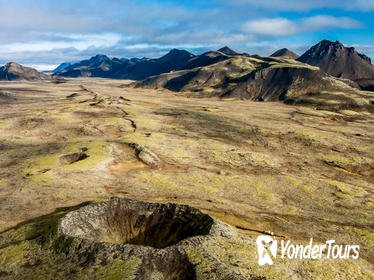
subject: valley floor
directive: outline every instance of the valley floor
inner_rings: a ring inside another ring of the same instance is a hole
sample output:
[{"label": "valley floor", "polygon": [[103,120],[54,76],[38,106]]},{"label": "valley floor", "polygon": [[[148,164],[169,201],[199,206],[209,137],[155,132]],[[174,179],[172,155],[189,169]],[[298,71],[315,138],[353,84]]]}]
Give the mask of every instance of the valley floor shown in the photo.
[{"label": "valley floor", "polygon": [[[299,274],[301,279],[327,279],[342,275],[348,279],[372,279],[374,274],[374,114],[349,111],[330,112],[269,102],[189,98],[172,92],[122,87],[127,81],[99,79],[72,79],[64,83],[0,83],[0,92],[5,93],[0,101],[0,230],[4,231],[22,222],[53,212],[56,208],[72,206],[89,200],[102,200],[115,196],[153,202],[187,204],[208,213],[233,226],[245,238],[253,241],[260,232],[273,232],[277,236],[308,244],[310,237],[321,243],[332,238],[340,244],[360,244],[360,260],[331,261],[303,264],[303,268],[298,268],[298,263],[279,263],[278,276],[260,267],[253,268],[257,262],[256,251],[241,252],[248,261],[238,265],[243,269],[252,269],[252,273],[282,279],[288,273]],[[155,162],[139,159],[134,144],[145,147],[160,160]],[[72,154],[86,149],[86,157],[69,164],[62,164],[58,159],[63,155]],[[0,262],[5,250],[0,248]],[[232,252],[234,261],[240,253]]]}]

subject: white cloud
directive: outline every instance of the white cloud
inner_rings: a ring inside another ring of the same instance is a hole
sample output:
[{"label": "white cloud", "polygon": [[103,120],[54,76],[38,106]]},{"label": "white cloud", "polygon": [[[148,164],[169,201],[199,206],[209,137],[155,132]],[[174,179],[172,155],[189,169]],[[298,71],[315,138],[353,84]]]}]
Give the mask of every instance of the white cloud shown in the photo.
[{"label": "white cloud", "polygon": [[374,9],[374,1],[372,0],[356,0],[358,1],[354,1],[353,0],[355,8],[362,11],[373,11]]},{"label": "white cloud", "polygon": [[285,18],[267,18],[263,19],[260,19],[246,22],[243,26],[243,31],[250,33],[258,34],[263,35],[273,35],[282,36],[297,33],[297,26],[291,21]]},{"label": "white cloud", "polygon": [[184,44],[187,42],[191,44],[201,44],[207,45],[222,44],[231,44],[241,42],[245,42],[254,41],[255,39],[253,35],[244,34],[242,33],[222,31],[208,30],[210,31],[195,31],[197,32],[185,31],[162,34],[153,38],[155,42],[171,44]]},{"label": "white cloud", "polygon": [[35,51],[49,51],[55,49],[74,48],[78,50],[84,50],[92,46],[97,47],[108,47],[113,46],[119,42],[121,38],[121,36],[117,34],[109,33],[102,34],[67,34],[65,35],[61,34],[61,37],[65,37],[66,40],[44,41],[30,42],[20,43],[0,44],[0,53],[12,52]]},{"label": "white cloud", "polygon": [[[326,8],[344,10],[354,10],[358,11],[369,12],[374,10],[374,0],[276,0],[278,1],[270,0],[233,0],[229,3],[240,5],[248,4],[255,7],[272,10],[283,11],[307,11],[317,9],[321,9]],[[224,2],[223,0],[220,2]]]},{"label": "white cloud", "polygon": [[29,67],[34,68],[39,71],[50,71],[56,69],[59,64],[29,64],[31,65],[27,64],[25,66]]},{"label": "white cloud", "polygon": [[363,45],[353,44],[355,45],[351,45],[356,48],[358,52],[363,53],[372,57],[373,57],[374,53],[374,45]]},{"label": "white cloud", "polygon": [[271,36],[283,36],[296,34],[306,32],[311,32],[320,30],[333,29],[350,29],[359,28],[363,27],[363,24],[351,18],[345,17],[336,17],[325,15],[319,15],[315,16],[293,20],[293,21],[286,18],[267,18],[254,20],[246,22],[241,29],[245,32],[262,35]]}]

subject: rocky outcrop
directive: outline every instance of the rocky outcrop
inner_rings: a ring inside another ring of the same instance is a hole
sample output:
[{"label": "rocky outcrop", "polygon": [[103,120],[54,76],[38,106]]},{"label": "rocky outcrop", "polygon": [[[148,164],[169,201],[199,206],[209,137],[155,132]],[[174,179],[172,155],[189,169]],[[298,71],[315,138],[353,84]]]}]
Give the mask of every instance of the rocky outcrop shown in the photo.
[{"label": "rocky outcrop", "polygon": [[76,153],[69,154],[63,155],[59,157],[59,164],[62,165],[67,165],[72,164],[78,161],[86,159],[88,157],[87,153],[86,153],[88,149],[84,147],[85,148],[80,148],[78,152]]},{"label": "rocky outcrop", "polygon": [[158,156],[150,150],[147,148],[141,145],[135,143],[131,143],[130,146],[135,149],[135,152],[137,156],[142,162],[146,164],[152,168],[158,168],[161,162]]},{"label": "rocky outcrop", "polygon": [[243,77],[242,80],[235,89],[226,93],[227,96],[232,96],[259,101],[274,101],[285,100],[292,97],[299,96],[310,93],[316,93],[325,90],[334,89],[334,87],[327,78],[326,74],[316,69],[305,67],[282,66],[284,67],[268,67],[252,73],[246,77]]}]

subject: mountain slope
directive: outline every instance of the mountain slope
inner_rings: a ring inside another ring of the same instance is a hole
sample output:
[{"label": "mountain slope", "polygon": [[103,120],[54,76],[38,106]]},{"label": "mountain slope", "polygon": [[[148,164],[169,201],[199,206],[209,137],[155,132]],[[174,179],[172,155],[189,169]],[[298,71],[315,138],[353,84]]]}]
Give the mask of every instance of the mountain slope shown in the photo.
[{"label": "mountain slope", "polygon": [[312,65],[317,66],[322,70],[331,75],[336,77],[350,79],[357,83],[361,88],[361,89],[374,91],[374,67],[371,63],[370,58],[365,55],[359,53],[353,48],[348,48],[339,42],[333,42],[326,40],[324,40],[311,48],[298,59],[298,61]]},{"label": "mountain slope", "polygon": [[174,73],[151,77],[135,84],[136,87],[145,87],[158,88],[163,87],[175,91],[214,92],[215,95],[226,97],[237,97],[254,100],[264,100],[268,101],[283,100],[287,97],[295,95],[301,95],[310,91],[316,91],[321,88],[326,88],[328,83],[324,78],[328,76],[317,68],[296,62],[291,64],[286,60],[272,58],[268,58],[267,61],[243,56],[239,56],[205,67],[201,67],[190,70],[179,71]]},{"label": "mountain slope", "polygon": [[53,70],[52,69],[52,73],[54,73],[54,74],[63,70],[71,66],[73,64],[68,62],[64,62],[62,63]]},{"label": "mountain slope", "polygon": [[12,62],[11,62],[0,68],[0,80],[12,81],[15,80],[26,80],[30,81],[37,80],[52,80],[51,76],[48,75],[44,73],[39,72],[35,69],[34,68],[26,67],[16,63]]},{"label": "mountain slope", "polygon": [[286,48],[283,48],[275,52],[271,55],[269,56],[274,57],[287,57],[292,59],[296,59],[300,56],[290,50]]}]

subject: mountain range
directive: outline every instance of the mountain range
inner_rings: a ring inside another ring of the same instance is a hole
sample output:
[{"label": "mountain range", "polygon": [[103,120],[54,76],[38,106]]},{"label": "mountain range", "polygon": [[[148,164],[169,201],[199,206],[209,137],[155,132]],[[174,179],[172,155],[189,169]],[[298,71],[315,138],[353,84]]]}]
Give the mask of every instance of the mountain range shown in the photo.
[{"label": "mountain range", "polygon": [[[228,59],[237,56],[249,57],[249,54],[239,54],[226,46],[216,51],[210,51],[199,55],[195,55],[185,50],[181,50],[173,49],[167,54],[157,59],[150,59],[146,58],[140,59],[135,58],[131,59],[121,59],[115,58],[111,59],[104,55],[98,55],[86,60],[72,64],[64,63],[59,66],[54,72],[56,76],[69,77],[98,77],[124,79],[141,80],[151,76],[158,75],[174,71],[186,70],[211,65]],[[364,90],[374,90],[374,67],[371,63],[370,58],[363,54],[358,53],[354,48],[348,48],[339,42],[335,42],[323,40],[300,56],[288,49],[279,49],[269,57],[287,58],[318,67],[323,71],[332,76],[339,78],[349,79],[355,82]],[[263,59],[261,56],[255,55],[254,58]]]},{"label": "mountain range", "polygon": [[[374,112],[374,94],[362,90],[374,89],[370,86],[374,81],[374,76],[370,78],[374,67],[366,56],[358,53],[354,48],[346,48],[339,42],[322,41],[296,60],[296,55],[285,48],[268,57],[236,55],[214,64],[149,77],[133,83],[132,86],[137,87],[158,89],[163,88],[174,91],[182,91],[196,96],[207,97],[211,96],[240,98],[258,101],[283,101],[288,104],[301,104],[310,105],[316,108],[339,110],[344,109],[366,109]],[[340,70],[334,71],[334,67],[328,68],[329,64],[323,64],[327,59]],[[303,63],[307,57],[309,63]]]},{"label": "mountain range", "polygon": [[[0,68],[0,80],[45,80],[56,79],[60,77],[95,77],[136,80],[131,86],[150,88],[164,88],[174,91],[183,91],[205,96],[236,97],[260,101],[271,101],[282,100],[288,103],[316,103],[316,97],[328,100],[334,99],[345,100],[350,103],[349,107],[355,106],[358,99],[365,98],[360,106],[373,105],[374,100],[371,96],[367,97],[364,91],[374,91],[374,68],[369,57],[356,51],[353,47],[348,48],[339,42],[324,40],[307,50],[301,57],[286,48],[279,50],[268,57],[237,53],[228,47],[224,47],[216,51],[210,51],[199,55],[195,55],[185,50],[174,49],[162,57],[154,59],[146,58],[136,58],[128,59],[110,58],[104,55],[97,55],[89,59],[74,63],[62,63],[54,72],[52,76],[38,72],[34,69],[22,66],[15,63],[10,63]],[[355,94],[361,97],[354,98]],[[340,92],[343,95],[338,98]]]},{"label": "mountain range", "polygon": [[140,59],[135,58],[129,59],[121,59],[115,58],[111,59],[104,55],[98,55],[86,60],[70,65],[65,63],[60,65],[54,72],[56,76],[67,77],[95,77],[140,80],[150,76],[157,75],[168,72],[195,68],[210,65],[226,59],[232,56],[241,55],[226,47],[225,47],[217,51],[210,51],[197,56],[185,50],[174,49],[165,55],[157,59],[150,59],[146,58]]}]

